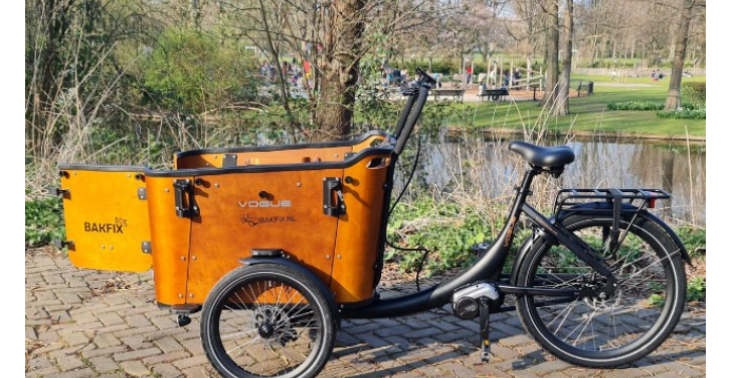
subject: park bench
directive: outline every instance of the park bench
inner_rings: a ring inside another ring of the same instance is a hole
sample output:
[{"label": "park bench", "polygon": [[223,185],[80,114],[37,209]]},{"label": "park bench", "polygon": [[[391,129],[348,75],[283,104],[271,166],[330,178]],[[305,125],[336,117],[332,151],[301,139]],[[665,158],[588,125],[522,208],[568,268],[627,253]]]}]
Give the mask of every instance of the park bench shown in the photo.
[{"label": "park bench", "polygon": [[500,100],[504,101],[504,97],[509,95],[509,91],[506,89],[485,89],[477,94],[481,102],[485,97],[494,101]]},{"label": "park bench", "polygon": [[463,89],[433,89],[434,100],[438,101],[440,97],[448,96],[452,97],[456,101],[463,102],[465,90]]}]

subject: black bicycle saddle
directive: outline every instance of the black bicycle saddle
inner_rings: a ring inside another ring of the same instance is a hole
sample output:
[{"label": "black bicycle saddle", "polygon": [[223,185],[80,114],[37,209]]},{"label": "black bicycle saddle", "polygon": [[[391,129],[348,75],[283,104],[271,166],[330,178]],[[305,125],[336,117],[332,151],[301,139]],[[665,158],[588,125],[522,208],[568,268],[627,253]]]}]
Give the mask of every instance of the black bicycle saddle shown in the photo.
[{"label": "black bicycle saddle", "polygon": [[575,155],[572,149],[567,146],[547,147],[543,147],[520,141],[510,142],[509,149],[519,154],[534,166],[546,168],[552,168],[561,167],[571,163],[575,160]]}]

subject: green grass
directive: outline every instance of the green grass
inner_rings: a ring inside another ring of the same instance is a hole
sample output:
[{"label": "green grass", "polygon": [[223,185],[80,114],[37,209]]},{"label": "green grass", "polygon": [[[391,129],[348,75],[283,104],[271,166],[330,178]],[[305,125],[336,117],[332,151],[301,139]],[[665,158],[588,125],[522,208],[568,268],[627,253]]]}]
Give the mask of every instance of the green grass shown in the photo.
[{"label": "green grass", "polygon": [[[625,84],[648,84],[652,87],[613,87],[601,86],[601,83],[611,83],[611,76],[598,76],[572,75],[575,81],[581,80],[585,83],[592,81],[596,83],[593,95],[584,97],[570,99],[570,110],[572,114],[568,116],[553,117],[547,125],[548,129],[554,131],[581,131],[656,134],[671,136],[685,136],[685,124],[691,136],[706,136],[706,120],[658,118],[655,112],[637,111],[607,111],[607,103],[632,101],[664,103],[670,82],[668,78],[655,82],[648,78],[628,78]],[[460,105],[462,119],[461,124],[465,121],[473,128],[530,128],[534,126],[541,111],[541,107],[538,102],[525,101],[513,103],[505,102],[500,103],[486,102]],[[683,81],[704,81],[705,77],[683,78]]]}]

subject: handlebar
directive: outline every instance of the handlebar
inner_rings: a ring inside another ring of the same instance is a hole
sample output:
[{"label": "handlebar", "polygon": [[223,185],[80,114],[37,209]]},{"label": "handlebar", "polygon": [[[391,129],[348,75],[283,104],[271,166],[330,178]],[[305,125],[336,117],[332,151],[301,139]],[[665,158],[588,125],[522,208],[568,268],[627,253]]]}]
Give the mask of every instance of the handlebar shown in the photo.
[{"label": "handlebar", "polygon": [[436,83],[436,80],[419,68],[416,68],[416,73],[419,77],[407,92],[403,93],[409,96],[409,98],[398,122],[395,136],[396,140],[396,145],[394,149],[396,156],[400,155],[405,146],[405,144],[409,138],[425,104],[432,85]]},{"label": "handlebar", "polygon": [[421,80],[425,80],[428,84],[434,85],[437,81],[420,68],[416,68],[415,70],[417,75],[421,76]]}]

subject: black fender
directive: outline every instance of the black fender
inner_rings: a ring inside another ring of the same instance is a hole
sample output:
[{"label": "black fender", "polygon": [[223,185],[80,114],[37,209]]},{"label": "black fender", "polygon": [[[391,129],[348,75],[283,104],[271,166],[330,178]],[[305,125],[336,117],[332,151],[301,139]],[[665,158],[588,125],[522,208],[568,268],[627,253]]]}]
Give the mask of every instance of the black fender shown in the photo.
[{"label": "black fender", "polygon": [[300,263],[281,257],[250,257],[239,260],[240,263],[246,265],[269,264],[278,264],[300,272],[313,281],[324,295],[332,311],[335,321],[336,328],[339,332],[341,329],[341,316],[334,298],[330,289],[320,278],[309,269]]},{"label": "black fender", "polygon": [[[670,237],[680,251],[682,258],[689,266],[693,266],[691,260],[689,253],[679,237],[665,222],[648,211],[642,210],[630,204],[623,204],[622,208],[631,211],[641,211],[643,216],[653,222],[665,231]],[[613,212],[613,205],[606,202],[589,202],[572,207],[561,212],[558,222],[572,215],[578,214],[585,215],[602,215]],[[533,238],[528,238],[522,245],[518,251],[515,259],[510,277],[510,281],[512,285],[516,285],[517,273],[527,254],[531,250],[533,243]],[[546,242],[555,243],[555,239],[544,231],[538,231],[537,239],[541,239]],[[549,221],[555,224],[555,217],[550,217]]]}]

